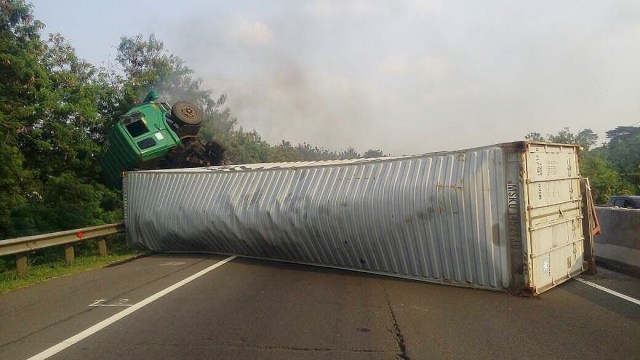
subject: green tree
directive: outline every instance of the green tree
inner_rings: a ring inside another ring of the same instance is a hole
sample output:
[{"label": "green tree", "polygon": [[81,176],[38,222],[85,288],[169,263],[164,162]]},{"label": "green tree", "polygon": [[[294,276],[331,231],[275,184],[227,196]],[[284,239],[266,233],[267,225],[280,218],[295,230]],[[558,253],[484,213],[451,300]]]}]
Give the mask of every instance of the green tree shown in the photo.
[{"label": "green tree", "polygon": [[575,142],[575,136],[570,130],[570,128],[566,127],[565,127],[556,134],[549,134],[547,137],[547,141],[549,142],[561,144],[574,144]]},{"label": "green tree", "polygon": [[254,130],[249,132],[246,132],[241,128],[231,132],[222,137],[222,141],[227,147],[227,155],[228,161],[235,164],[256,163],[270,162],[270,147],[268,143],[262,139],[258,133]]},{"label": "green tree", "polygon": [[581,174],[589,178],[591,183],[593,195],[596,203],[603,204],[613,195],[620,194],[630,194],[637,193],[639,189],[640,171],[640,155],[636,149],[640,149],[640,128],[631,127],[627,126],[608,131],[607,136],[610,142],[594,149],[599,137],[590,129],[583,129],[576,134],[572,133],[567,126],[556,134],[549,134],[546,138],[535,132],[527,134],[524,139],[539,141],[544,141],[558,143],[578,143],[585,150],[582,154],[580,164]]},{"label": "green tree", "polygon": [[0,199],[0,238],[32,234],[103,223],[122,216],[119,206],[111,206],[118,195],[98,183],[99,169],[95,157],[100,149],[94,140],[103,121],[97,103],[104,88],[97,84],[98,72],[93,66],[77,58],[73,49],[60,35],[52,35],[47,42],[41,39],[40,32],[44,25],[33,18],[31,7],[22,1],[0,0],[0,75],[3,80],[0,84],[0,186],[4,187]]},{"label": "green tree", "polygon": [[92,65],[77,58],[75,50],[57,33],[50,36],[41,60],[47,71],[49,79],[49,89],[47,101],[40,103],[48,109],[28,131],[23,139],[23,152],[29,160],[28,167],[39,173],[42,181],[46,182],[49,177],[71,171],[79,178],[86,182],[99,180],[97,163],[95,159],[100,149],[94,140],[95,130],[104,120],[100,115],[96,104],[102,89],[94,81],[97,71]]},{"label": "green tree", "polygon": [[597,143],[598,137],[591,129],[586,129],[580,130],[577,134],[573,134],[567,126],[560,131],[556,134],[552,134],[548,135],[547,140],[552,143],[569,144],[578,144],[587,151]]},{"label": "green tree", "polygon": [[216,141],[227,149],[226,153],[231,163],[242,160],[263,161],[268,157],[268,152],[263,149],[265,145],[256,133],[248,133],[238,128],[237,122],[228,108],[223,108],[227,95],[221,95],[214,99],[211,91],[202,89],[202,80],[193,76],[193,71],[178,57],[166,51],[162,42],[152,34],[146,39],[141,34],[133,37],[122,37],[116,58],[122,67],[123,79],[115,72],[106,77],[119,85],[115,93],[116,105],[106,106],[105,109],[115,114],[122,114],[142,98],[151,88],[159,92],[162,101],[173,103],[184,100],[192,102],[202,110],[203,118],[199,134],[203,142]]},{"label": "green tree", "polygon": [[640,189],[640,132],[630,127],[625,127],[625,132],[619,131],[620,127],[616,131],[607,133],[610,137],[610,141],[604,148],[606,159],[611,163],[613,168],[620,173],[622,178],[634,187],[633,192],[637,193]]},{"label": "green tree", "polygon": [[269,159],[270,162],[282,162],[301,161],[305,159],[302,156],[292,145],[289,141],[283,140],[279,145],[271,146],[270,150]]},{"label": "green tree", "polygon": [[622,141],[635,136],[640,135],[640,127],[630,126],[619,126],[614,129],[610,130],[606,132],[606,137],[612,142]]},{"label": "green tree", "polygon": [[530,141],[545,142],[564,144],[579,144],[583,149],[587,151],[597,144],[598,136],[590,129],[582,129],[576,134],[571,132],[570,128],[565,127],[556,134],[548,134],[546,138],[537,132],[531,132],[525,135],[525,139]]},{"label": "green tree", "polygon": [[589,154],[582,159],[580,164],[581,170],[581,174],[589,178],[591,183],[592,195],[596,204],[605,204],[611,196],[615,195],[632,194],[631,185],[622,179],[620,175],[603,157],[598,154]]},{"label": "green tree", "polygon": [[[164,48],[163,43],[152,34],[146,40],[141,34],[133,37],[122,37],[118,50],[116,58],[126,76],[119,92],[119,107],[115,109],[117,113],[122,114],[138,101],[144,97],[149,90],[156,89],[161,95],[162,99],[170,103],[183,100],[189,101],[197,105],[203,111],[203,128],[202,135],[206,141],[227,135],[237,127],[237,120],[231,116],[228,109],[220,110],[226,101],[226,95],[221,95],[215,100],[211,91],[202,89],[202,80],[193,76],[193,70],[188,67],[181,58],[167,52]],[[117,75],[111,76],[117,78]]]},{"label": "green tree", "polygon": [[49,79],[45,68],[39,61],[45,49],[39,34],[44,25],[40,22],[33,19],[31,6],[20,0],[13,1],[0,0],[0,80],[0,141],[0,188],[0,238],[5,238],[10,230],[10,214],[13,209],[26,203],[28,194],[39,190],[34,174],[25,167],[29,160],[24,157],[21,141],[30,131],[46,111],[42,103],[48,96]]},{"label": "green tree", "polygon": [[361,156],[354,148],[350,147],[346,149],[341,151],[338,156],[341,159],[353,159],[360,158]]},{"label": "green tree", "polygon": [[384,153],[380,150],[376,149],[369,149],[371,150],[367,150],[362,156],[364,158],[371,158],[384,157]]},{"label": "green tree", "polygon": [[540,133],[536,132],[532,132],[525,135],[525,139],[531,141],[541,142],[545,142],[546,141],[545,139]]},{"label": "green tree", "polygon": [[594,133],[591,129],[583,129],[576,134],[574,139],[575,143],[580,144],[584,150],[588,151],[594,147],[597,143],[598,139],[598,135]]},{"label": "green tree", "polygon": [[305,142],[306,143],[299,144],[295,146],[295,150],[301,155],[304,160],[309,161],[332,160],[338,159],[339,157],[337,153],[333,151],[330,151],[324,148],[320,148],[316,146],[313,146]]},{"label": "green tree", "polygon": [[41,104],[47,109],[33,125],[27,127],[19,137],[26,168],[36,175],[39,184],[37,192],[30,192],[27,202],[15,207],[11,212],[9,236],[26,235],[100,224],[122,217],[121,207],[108,206],[119,199],[118,193],[100,184],[99,167],[96,161],[100,148],[96,141],[96,131],[105,120],[100,114],[98,103],[102,90],[97,69],[90,64],[78,59],[73,48],[59,34],[51,35],[40,58],[40,62],[46,70],[49,79],[47,97]]}]

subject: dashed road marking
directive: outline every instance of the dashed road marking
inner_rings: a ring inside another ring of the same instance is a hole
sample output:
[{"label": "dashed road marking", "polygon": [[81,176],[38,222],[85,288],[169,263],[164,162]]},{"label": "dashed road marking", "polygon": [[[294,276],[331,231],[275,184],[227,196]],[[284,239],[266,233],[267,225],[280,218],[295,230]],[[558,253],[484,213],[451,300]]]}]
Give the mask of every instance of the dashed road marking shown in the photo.
[{"label": "dashed road marking", "polygon": [[130,299],[121,299],[113,303],[109,303],[109,304],[106,303],[107,299],[101,299],[97,300],[93,303],[87,306],[92,307],[128,307],[132,306],[132,304],[128,304],[129,300]]},{"label": "dashed road marking", "polygon": [[236,258],[236,256],[232,256],[220,261],[181,281],[152,295],[147,298],[108,318],[69,338],[29,358],[28,360],[39,360],[46,359],[58,353],[76,343],[88,337],[149,304],[194,280]]},{"label": "dashed road marking", "polygon": [[576,278],[574,279],[585,284],[593,287],[599,290],[603,291],[620,298],[640,306],[640,300],[631,297],[615,291],[594,283],[583,279],[581,278]]}]

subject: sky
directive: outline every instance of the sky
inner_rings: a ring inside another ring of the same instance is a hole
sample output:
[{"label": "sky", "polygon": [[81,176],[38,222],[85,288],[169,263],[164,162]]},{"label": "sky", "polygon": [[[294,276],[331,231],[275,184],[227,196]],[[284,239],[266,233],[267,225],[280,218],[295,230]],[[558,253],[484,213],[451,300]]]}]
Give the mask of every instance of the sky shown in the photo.
[{"label": "sky", "polygon": [[339,0],[301,1],[145,1],[135,0],[93,1],[33,0],[35,17],[45,23],[44,33],[60,33],[75,47],[78,56],[98,66],[115,66],[116,49],[122,36],[155,34],[169,52],[180,57],[214,94],[227,94],[227,105],[244,129],[254,129],[272,145],[286,139],[294,144],[305,142],[332,150],[352,147],[361,152],[374,148],[395,155],[462,149],[520,140],[528,133],[554,134],[568,126],[574,133],[587,127],[600,135],[600,142],[605,141],[604,132],[622,125],[640,125],[640,2],[633,0],[496,1],[392,0],[386,1]]}]

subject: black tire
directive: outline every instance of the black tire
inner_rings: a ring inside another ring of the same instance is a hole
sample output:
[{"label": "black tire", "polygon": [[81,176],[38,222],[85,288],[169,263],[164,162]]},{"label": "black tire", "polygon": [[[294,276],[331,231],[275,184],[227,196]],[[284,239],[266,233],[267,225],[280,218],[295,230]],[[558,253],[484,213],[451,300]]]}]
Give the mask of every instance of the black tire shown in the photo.
[{"label": "black tire", "polygon": [[202,121],[202,115],[199,109],[193,104],[189,102],[183,101],[179,101],[172,106],[171,113],[172,117],[180,126],[185,125],[199,125]]}]

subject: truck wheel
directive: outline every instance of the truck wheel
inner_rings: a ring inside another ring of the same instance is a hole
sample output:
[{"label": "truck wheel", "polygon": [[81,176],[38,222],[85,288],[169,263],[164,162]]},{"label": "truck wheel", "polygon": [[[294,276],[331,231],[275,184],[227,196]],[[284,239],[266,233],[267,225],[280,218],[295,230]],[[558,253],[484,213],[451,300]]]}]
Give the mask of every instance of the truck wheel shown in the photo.
[{"label": "truck wheel", "polygon": [[181,125],[199,125],[202,120],[202,115],[199,109],[193,104],[189,102],[183,101],[179,101],[173,105],[171,112],[173,118]]}]

